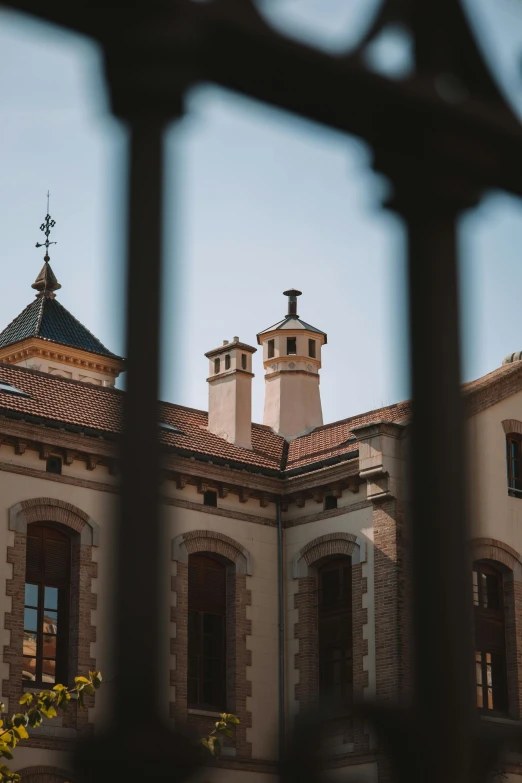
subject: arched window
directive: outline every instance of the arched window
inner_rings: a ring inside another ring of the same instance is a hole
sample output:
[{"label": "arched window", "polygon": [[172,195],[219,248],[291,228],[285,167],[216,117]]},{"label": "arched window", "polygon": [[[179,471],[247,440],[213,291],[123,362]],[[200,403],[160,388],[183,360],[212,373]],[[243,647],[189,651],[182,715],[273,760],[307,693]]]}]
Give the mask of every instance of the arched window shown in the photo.
[{"label": "arched window", "polygon": [[352,634],[352,577],[351,558],[344,557],[329,561],[318,570],[319,586],[318,620],[319,664],[319,681],[320,697],[336,709],[350,709],[352,702],[353,677]]},{"label": "arched window", "polygon": [[511,496],[522,498],[522,439],[520,435],[516,433],[510,433],[506,435],[506,460],[507,470],[508,492]]},{"label": "arched window", "polygon": [[43,524],[29,524],[27,530],[23,657],[23,679],[32,681],[37,685],[48,686],[57,682],[68,683],[68,637],[71,567],[71,538],[52,526]]},{"label": "arched window", "polygon": [[188,572],[188,674],[187,691],[188,705],[195,708],[225,710],[226,706],[226,566],[216,558],[206,555],[189,555]]},{"label": "arched window", "polygon": [[502,573],[487,562],[479,561],[473,565],[473,592],[474,608],[477,705],[479,709],[490,712],[505,713],[508,708],[504,609]]}]

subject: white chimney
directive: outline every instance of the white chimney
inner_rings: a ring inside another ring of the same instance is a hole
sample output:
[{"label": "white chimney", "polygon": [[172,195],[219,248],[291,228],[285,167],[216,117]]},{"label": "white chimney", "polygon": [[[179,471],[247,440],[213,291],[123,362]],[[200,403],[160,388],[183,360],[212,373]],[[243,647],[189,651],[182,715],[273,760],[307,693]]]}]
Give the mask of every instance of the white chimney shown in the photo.
[{"label": "white chimney", "polygon": [[257,349],[239,341],[239,337],[234,337],[232,342],[224,341],[222,346],[205,354],[209,360],[210,368],[208,380],[209,386],[209,402],[208,429],[218,436],[238,446],[251,449],[252,391],[252,355]]},{"label": "white chimney", "polygon": [[288,299],[288,312],[282,320],[257,335],[258,343],[263,346],[263,360],[265,371],[265,399],[263,423],[289,440],[310,431],[323,423],[319,384],[319,371],[321,367],[321,351],[327,340],[327,334],[301,320],[297,312],[297,298],[302,293],[294,288],[284,292]]}]

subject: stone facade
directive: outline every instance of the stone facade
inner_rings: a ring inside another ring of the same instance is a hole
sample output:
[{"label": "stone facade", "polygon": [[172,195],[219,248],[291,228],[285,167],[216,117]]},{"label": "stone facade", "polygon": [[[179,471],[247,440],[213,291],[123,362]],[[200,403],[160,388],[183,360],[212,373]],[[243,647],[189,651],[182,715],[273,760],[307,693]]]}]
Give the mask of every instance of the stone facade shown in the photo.
[{"label": "stone facade", "polygon": [[[318,702],[320,675],[318,603],[320,568],[337,558],[351,564],[352,687],[355,701],[410,702],[412,693],[412,667],[406,467],[410,405],[402,403],[306,432],[286,441],[267,427],[253,424],[245,446],[209,430],[207,413],[164,404],[160,412],[164,450],[161,490],[163,516],[162,571],[165,594],[162,711],[173,723],[206,734],[218,717],[215,711],[188,706],[188,566],[190,555],[210,555],[226,566],[225,652],[226,708],[241,719],[232,737],[224,743],[222,759],[204,774],[213,783],[234,780],[268,783],[277,775],[279,715],[279,663],[282,654],[285,731],[291,730],[295,716]],[[120,414],[121,393],[0,363],[0,379],[24,390],[32,406],[49,394],[37,417],[12,401],[15,397],[0,397],[0,561],[0,622],[3,656],[0,662],[3,697],[12,711],[27,684],[22,677],[27,529],[33,523],[68,532],[72,545],[69,627],[69,671],[76,674],[99,668],[109,681],[118,674],[113,670],[111,596],[115,547],[113,520],[117,509],[119,459],[115,442]],[[464,387],[468,414],[471,520],[470,559],[491,562],[502,572],[509,712],[494,720],[509,727],[522,718],[522,501],[506,491],[506,433],[522,434],[522,361]],[[14,765],[30,783],[74,783],[68,755],[76,739],[96,729],[111,701],[110,684],[101,688],[84,713],[73,706],[69,715],[41,728],[18,747]],[[326,781],[340,776],[357,783],[385,783],[392,778],[389,764],[369,724],[349,710],[329,720],[319,744]],[[319,367],[325,334],[313,350],[305,329],[291,351],[316,353],[314,367]],[[272,350],[287,352],[288,369],[298,355],[287,350],[294,333],[288,327]],[[508,777],[522,774],[522,758],[511,751],[504,770]],[[271,334],[260,339],[268,364]],[[60,472],[49,470],[49,459],[59,460]],[[280,589],[283,599],[282,629],[278,617]],[[70,405],[67,421],[56,418]],[[283,580],[279,581],[278,557],[282,559]],[[75,423],[79,407],[86,422]],[[281,523],[282,551],[277,550]]]}]

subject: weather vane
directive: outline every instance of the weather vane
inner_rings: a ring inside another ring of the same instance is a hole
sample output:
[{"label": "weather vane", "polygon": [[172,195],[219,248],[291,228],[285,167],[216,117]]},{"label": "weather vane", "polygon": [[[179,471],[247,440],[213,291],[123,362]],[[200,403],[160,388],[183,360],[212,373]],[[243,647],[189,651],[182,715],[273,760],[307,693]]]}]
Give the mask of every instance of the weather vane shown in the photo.
[{"label": "weather vane", "polygon": [[50,259],[49,252],[48,252],[50,244],[56,244],[56,242],[51,242],[49,239],[50,231],[56,225],[56,221],[52,219],[49,213],[49,198],[50,194],[48,190],[47,195],[47,213],[44,222],[40,225],[40,230],[44,232],[46,239],[44,243],[36,243],[37,248],[44,246],[46,248],[46,252],[43,260],[47,263]]}]

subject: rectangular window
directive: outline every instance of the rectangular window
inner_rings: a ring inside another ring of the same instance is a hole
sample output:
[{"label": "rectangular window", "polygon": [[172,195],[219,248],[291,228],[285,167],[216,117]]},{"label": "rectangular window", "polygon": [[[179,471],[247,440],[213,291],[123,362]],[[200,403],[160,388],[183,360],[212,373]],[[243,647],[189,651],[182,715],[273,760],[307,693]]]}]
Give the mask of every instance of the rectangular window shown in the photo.
[{"label": "rectangular window", "polygon": [[267,356],[269,359],[274,358],[274,339],[272,339],[268,341],[267,346]]},{"label": "rectangular window", "polygon": [[338,504],[337,498],[333,495],[326,495],[324,499],[324,510],[328,510],[335,509],[337,508]]},{"label": "rectangular window", "polygon": [[38,686],[51,686],[58,682],[67,684],[68,645],[68,628],[71,552],[71,542],[67,536],[54,529],[42,525],[32,524],[28,527],[26,558],[26,575],[24,611],[23,664],[22,674],[23,680]]},{"label": "rectangular window", "polygon": [[308,349],[309,356],[312,358],[316,358],[316,341],[312,339],[309,339],[308,344],[309,348]]},{"label": "rectangular window", "polygon": [[229,370],[231,365],[231,358],[229,354],[228,353],[225,357],[225,370]]},{"label": "rectangular window", "polygon": [[522,497],[522,459],[521,448],[522,444],[520,438],[515,435],[507,435],[506,440],[506,463],[507,471],[508,491],[509,495],[516,497]]},{"label": "rectangular window", "polygon": [[220,371],[220,359],[218,358],[217,357],[214,361],[214,370],[215,374],[218,374]]},{"label": "rectangular window", "polygon": [[224,564],[206,555],[190,555],[189,560],[188,619],[188,652],[187,697],[190,706],[206,709],[225,709],[226,658],[226,568]]},{"label": "rectangular window", "polygon": [[204,505],[213,507],[217,507],[217,492],[212,490],[208,490],[204,492]]},{"label": "rectangular window", "polygon": [[296,337],[288,337],[287,340],[287,355],[296,355],[297,352],[296,347]]},{"label": "rectangular window", "polygon": [[477,707],[482,710],[497,713],[506,713],[508,709],[504,614],[502,592],[502,574],[487,562],[477,561],[473,568],[473,594],[474,612]]},{"label": "rectangular window", "polygon": [[57,474],[62,474],[62,461],[60,457],[52,456],[46,460],[46,472]]},{"label": "rectangular window", "polygon": [[243,370],[247,370],[247,358],[246,354],[241,354],[241,366]]},{"label": "rectangular window", "polygon": [[319,678],[320,696],[327,705],[331,706],[336,714],[346,714],[351,712],[353,680],[352,629],[352,588],[351,561],[348,557],[328,562],[319,572],[318,631],[319,653]]}]

